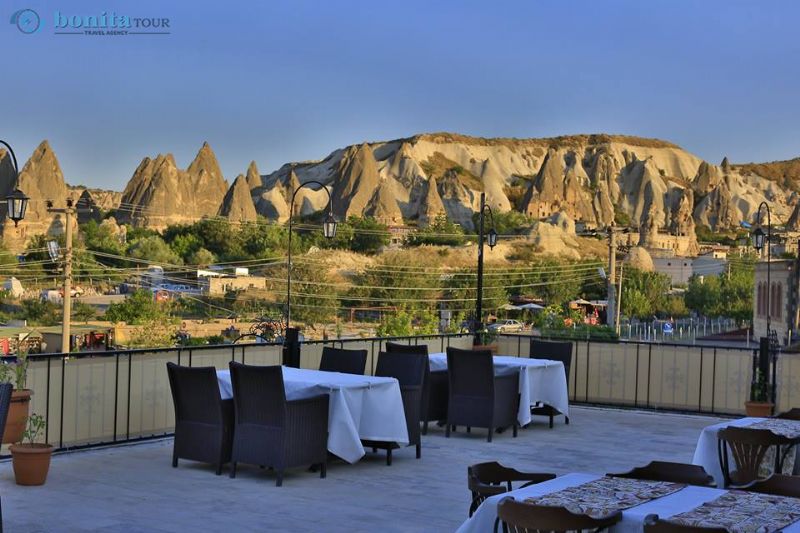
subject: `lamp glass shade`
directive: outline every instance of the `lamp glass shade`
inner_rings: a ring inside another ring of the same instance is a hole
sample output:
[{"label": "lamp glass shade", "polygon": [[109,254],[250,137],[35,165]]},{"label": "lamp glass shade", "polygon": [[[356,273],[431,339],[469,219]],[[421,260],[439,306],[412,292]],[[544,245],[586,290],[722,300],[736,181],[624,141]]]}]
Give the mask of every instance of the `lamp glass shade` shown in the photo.
[{"label": "lamp glass shade", "polygon": [[496,246],[498,239],[498,235],[495,229],[493,228],[491,229],[490,229],[487,235],[487,241],[490,248],[494,248]]},{"label": "lamp glass shade", "polygon": [[334,238],[336,234],[337,227],[337,223],[332,214],[333,213],[329,213],[323,223],[323,233],[326,239],[330,239]]},{"label": "lamp glass shade", "polygon": [[752,238],[753,246],[757,251],[761,251],[763,249],[765,241],[765,234],[762,228],[759,225],[752,233]]},{"label": "lamp glass shade", "polygon": [[15,226],[17,226],[18,222],[24,219],[29,199],[21,190],[16,189],[6,197],[8,213],[9,218],[14,221]]}]

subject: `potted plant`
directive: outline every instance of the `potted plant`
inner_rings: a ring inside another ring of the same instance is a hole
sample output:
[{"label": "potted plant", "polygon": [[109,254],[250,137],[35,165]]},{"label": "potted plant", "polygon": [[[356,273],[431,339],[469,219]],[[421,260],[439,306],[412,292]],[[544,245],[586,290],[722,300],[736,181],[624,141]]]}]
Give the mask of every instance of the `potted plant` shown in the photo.
[{"label": "potted plant", "polygon": [[9,447],[12,457],[12,461],[16,484],[30,486],[43,485],[46,480],[54,447],[49,444],[35,442],[47,425],[43,416],[33,413],[27,420],[27,426],[23,433],[22,441]]},{"label": "potted plant", "polygon": [[769,417],[773,414],[774,404],[769,400],[771,399],[772,385],[768,382],[767,378],[761,370],[757,370],[755,379],[751,385],[750,401],[745,402],[745,409],[748,417],[755,417],[764,418]]},{"label": "potted plant", "polygon": [[485,328],[477,332],[480,339],[480,344],[474,344],[472,348],[474,350],[490,350],[493,354],[497,354],[496,334],[492,333],[487,329]]},{"label": "potted plant", "polygon": [[26,388],[26,384],[28,364],[28,353],[20,348],[14,362],[0,363],[0,382],[7,383],[13,382],[15,387],[12,393],[11,401],[2,438],[2,444],[19,442],[22,438],[28,414],[32,391]]}]

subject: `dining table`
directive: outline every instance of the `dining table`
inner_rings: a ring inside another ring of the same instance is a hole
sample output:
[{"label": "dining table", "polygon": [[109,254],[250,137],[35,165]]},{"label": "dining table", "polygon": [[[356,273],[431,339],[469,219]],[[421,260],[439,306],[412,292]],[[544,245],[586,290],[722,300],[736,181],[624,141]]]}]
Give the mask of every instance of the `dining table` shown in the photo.
[{"label": "dining table", "polygon": [[[747,417],[727,420],[704,427],[701,431],[693,457],[692,463],[703,467],[709,475],[713,477],[719,487],[724,486],[724,477],[719,459],[718,444],[718,434],[721,429],[728,427],[750,427],[764,429],[770,429],[776,433],[796,439],[800,442],[800,421],[787,420],[772,418]],[[800,465],[796,458],[790,466]]]},{"label": "dining table", "polygon": [[[407,446],[409,439],[399,382],[396,378],[349,374],[282,366],[282,371],[285,390],[287,400],[302,399],[322,394],[329,394],[328,451],[350,463],[355,463],[366,454],[361,440],[389,442]],[[230,370],[218,370],[217,377],[222,399],[233,398]]]},{"label": "dining table", "polygon": [[[770,496],[760,494],[680,484],[631,480],[621,480],[621,486],[614,490],[612,478],[590,473],[569,473],[551,480],[490,497],[481,504],[473,515],[458,528],[458,533],[482,533],[493,532],[497,515],[497,506],[502,499],[511,497],[518,501],[526,501],[543,505],[542,500],[550,504],[554,501],[567,502],[571,499],[573,509],[578,504],[586,505],[591,498],[575,499],[580,496],[583,488],[596,499],[596,504],[586,507],[595,510],[599,508],[616,509],[622,511],[622,520],[607,530],[612,533],[642,533],[647,516],[656,515],[662,519],[678,521],[683,520],[682,524],[692,523],[700,517],[704,520],[716,520],[733,530],[738,530],[730,525],[747,522],[747,531],[755,531],[767,524],[772,525],[783,522],[780,528],[772,527],[769,531],[781,530],[787,533],[800,533],[800,499]],[[611,485],[606,495],[588,492],[588,487],[599,482]],[[639,490],[644,494],[630,494]]]},{"label": "dining table", "polygon": [[[569,403],[567,381],[564,364],[560,361],[499,355],[494,355],[493,360],[495,375],[500,376],[519,372],[519,383],[520,403],[517,416],[517,420],[522,427],[532,422],[531,408],[541,403],[555,408],[565,416],[569,416]],[[447,370],[447,353],[433,353],[429,355],[431,371]]]}]

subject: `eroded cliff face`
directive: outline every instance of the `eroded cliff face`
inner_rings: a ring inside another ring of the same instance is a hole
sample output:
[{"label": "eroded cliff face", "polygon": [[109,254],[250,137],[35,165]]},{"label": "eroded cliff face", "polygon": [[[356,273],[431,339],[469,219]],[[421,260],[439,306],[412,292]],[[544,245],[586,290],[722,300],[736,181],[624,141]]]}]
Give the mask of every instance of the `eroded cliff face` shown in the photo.
[{"label": "eroded cliff face", "polygon": [[[717,167],[666,141],[625,136],[581,135],[542,139],[484,139],[451,134],[424,134],[405,139],[352,146],[332,152],[324,161],[288,164],[264,178],[265,186],[258,203],[259,212],[271,218],[282,211],[280,197],[269,192],[284,183],[290,169],[301,183],[313,179],[329,185],[334,192],[334,210],[340,215],[401,212],[403,218],[424,225],[441,212],[470,229],[481,191],[486,193],[487,202],[497,211],[516,209],[534,218],[545,218],[561,211],[583,225],[603,227],[616,221],[640,230],[645,245],[661,231],[694,236],[696,223],[718,230],[731,228],[752,217],[757,206],[764,198],[775,203],[777,212],[791,213],[790,193],[775,182],[757,175],[749,166],[746,173],[725,161]],[[307,209],[322,209],[328,198],[321,194],[308,199]]]},{"label": "eroded cliff face", "polygon": [[[0,202],[0,220],[2,220],[2,236],[4,245],[13,250],[21,249],[30,238],[39,234],[57,235],[64,232],[64,222],[63,215],[48,213],[47,208],[47,200],[52,201],[56,207],[63,207],[68,197],[73,197],[68,192],[62,171],[55,153],[46,139],[34,151],[29,159],[20,170],[19,176],[15,179],[10,156],[4,150],[0,150],[0,198],[4,198],[17,187],[30,197],[24,220],[19,223],[17,228],[7,216],[7,206],[5,202]],[[76,195],[73,199],[78,200]]]},{"label": "eroded cliff face", "polygon": [[146,156],[137,168],[123,193],[118,217],[121,223],[129,223],[135,226],[162,229],[171,224],[192,222],[204,217],[212,217],[217,215],[228,188],[211,147],[205,142],[195,158],[186,170],[179,169],[172,154],[158,155],[154,160]]},{"label": "eroded cliff face", "polygon": [[[229,188],[210,145],[204,144],[186,170],[179,168],[171,154],[143,158],[122,194],[73,188],[72,195],[105,210],[115,209],[118,222],[157,229],[216,216],[248,222],[259,215],[282,222],[289,217],[291,194],[310,179],[325,184],[332,196],[334,213],[341,219],[351,215],[373,216],[389,224],[416,223],[424,226],[442,214],[471,229],[473,215],[479,208],[480,193],[486,193],[487,203],[497,212],[516,209],[538,220],[560,213],[585,226],[603,227],[615,222],[639,230],[641,245],[651,245],[665,232],[693,237],[698,224],[717,230],[730,229],[752,219],[760,201],[769,201],[775,218],[800,227],[795,184],[797,160],[764,164],[732,165],[725,159],[720,166],[705,161],[666,141],[625,136],[579,135],[540,139],[486,139],[439,132],[385,142],[365,143],[336,150],[321,161],[290,163],[267,175],[260,175],[254,161]],[[53,150],[46,141],[39,146],[15,182],[8,157],[0,150],[0,194],[6,194],[18,184],[32,199],[26,224],[14,232],[6,234],[9,224],[3,224],[7,240],[25,240],[30,234],[59,231],[58,222],[43,206],[46,198],[62,204],[69,192]],[[293,208],[295,214],[307,215],[326,207],[329,195],[316,185],[299,190]]]}]

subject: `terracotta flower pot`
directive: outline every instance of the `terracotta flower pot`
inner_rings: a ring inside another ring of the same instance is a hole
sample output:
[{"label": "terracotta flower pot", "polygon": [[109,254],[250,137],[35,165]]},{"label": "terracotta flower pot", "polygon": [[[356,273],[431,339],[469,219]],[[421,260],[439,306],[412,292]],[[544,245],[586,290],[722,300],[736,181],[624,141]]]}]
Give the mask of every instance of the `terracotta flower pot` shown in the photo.
[{"label": "terracotta flower pot", "polygon": [[48,444],[33,444],[25,443],[23,444],[13,444],[8,448],[12,455],[12,461],[15,478],[17,484],[30,486],[43,485],[46,480],[49,469],[51,457],[54,447]]},{"label": "terracotta flower pot", "polygon": [[486,345],[473,345],[472,350],[488,350],[492,352],[492,354],[496,354],[497,352],[497,345],[495,344],[490,344]]},{"label": "terracotta flower pot", "polygon": [[2,438],[2,444],[20,442],[25,428],[29,411],[30,398],[33,392],[29,389],[25,389],[19,390],[15,389],[12,393],[11,401],[5,427]]},{"label": "terracotta flower pot", "polygon": [[745,404],[746,413],[748,417],[766,418],[772,416],[773,412],[774,404],[770,402],[763,402],[747,401]]}]

